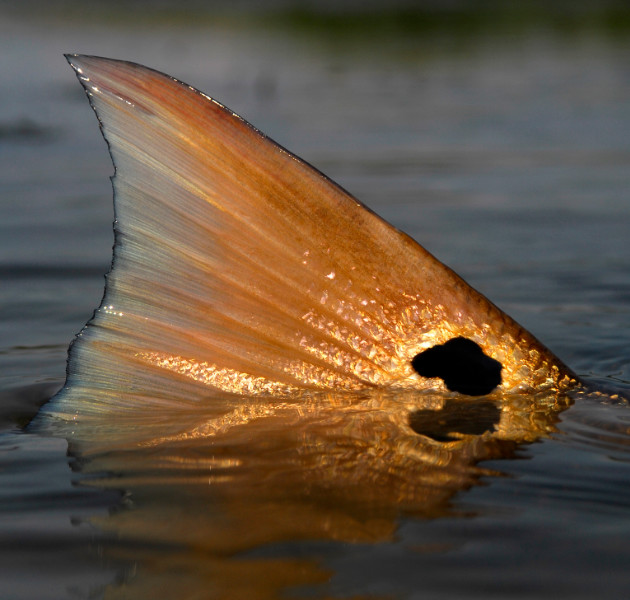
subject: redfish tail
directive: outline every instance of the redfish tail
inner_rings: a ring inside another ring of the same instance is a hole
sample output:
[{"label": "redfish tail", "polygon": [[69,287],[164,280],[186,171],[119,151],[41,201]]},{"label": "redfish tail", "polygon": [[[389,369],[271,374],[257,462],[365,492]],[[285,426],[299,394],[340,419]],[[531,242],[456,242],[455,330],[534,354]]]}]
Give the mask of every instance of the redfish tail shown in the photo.
[{"label": "redfish tail", "polygon": [[498,390],[511,391],[559,385],[573,374],[528,333],[407,236],[395,229],[310,165],[285,150],[226,107],[181,81],[136,64],[96,57],[71,55],[67,57],[94,108],[114,164],[115,238],[114,255],[102,304],[70,348],[66,385],[52,404],[52,411],[64,416],[146,407],[189,405],[205,401],[212,393],[287,395],[302,390],[350,390],[380,386],[442,390],[451,389],[442,364],[421,373],[411,365],[416,355],[459,337],[475,343],[486,357],[499,364]]}]

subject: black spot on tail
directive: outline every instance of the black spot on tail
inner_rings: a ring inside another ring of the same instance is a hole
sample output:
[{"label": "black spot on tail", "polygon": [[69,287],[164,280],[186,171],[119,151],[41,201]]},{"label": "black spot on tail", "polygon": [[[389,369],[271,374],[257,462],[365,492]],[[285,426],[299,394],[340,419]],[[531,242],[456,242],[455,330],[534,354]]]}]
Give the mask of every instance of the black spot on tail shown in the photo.
[{"label": "black spot on tail", "polygon": [[484,354],[480,346],[471,340],[461,337],[457,337],[420,353],[413,358],[412,365],[416,372],[423,377],[432,378],[441,378],[449,390],[472,396],[481,396],[489,393],[501,384],[501,374],[502,366],[500,362]]}]

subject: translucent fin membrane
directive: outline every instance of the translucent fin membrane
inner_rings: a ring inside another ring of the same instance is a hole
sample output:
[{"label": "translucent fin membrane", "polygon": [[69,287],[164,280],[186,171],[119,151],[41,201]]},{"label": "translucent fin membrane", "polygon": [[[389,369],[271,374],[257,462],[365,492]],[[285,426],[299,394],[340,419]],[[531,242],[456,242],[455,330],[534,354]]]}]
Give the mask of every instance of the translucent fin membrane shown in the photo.
[{"label": "translucent fin membrane", "polygon": [[528,333],[407,236],[392,227],[325,176],[278,145],[221,104],[173,78],[132,63],[85,56],[68,56],[95,110],[115,166],[115,249],[102,305],[71,347],[66,386],[53,403],[53,410],[65,415],[123,409],[141,404],[157,406],[205,402],[213,392],[283,396],[302,390],[352,390],[377,386],[445,390],[442,380],[418,376],[410,362],[418,353],[456,337],[468,338],[502,366],[500,391],[559,387],[572,380],[573,374]]}]

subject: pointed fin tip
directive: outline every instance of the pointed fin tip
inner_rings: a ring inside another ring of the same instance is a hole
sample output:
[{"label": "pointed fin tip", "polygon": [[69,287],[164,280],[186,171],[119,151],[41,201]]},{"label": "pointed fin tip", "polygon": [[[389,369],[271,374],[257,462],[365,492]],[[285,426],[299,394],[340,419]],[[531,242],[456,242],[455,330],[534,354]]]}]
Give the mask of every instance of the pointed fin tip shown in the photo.
[{"label": "pointed fin tip", "polygon": [[84,59],[84,55],[76,53],[64,53],[64,57],[72,68],[77,72],[81,67],[82,60]]},{"label": "pointed fin tip", "polygon": [[[78,75],[84,75],[84,71],[88,69],[93,69],[100,67],[105,69],[107,64],[112,68],[118,66],[137,67],[141,67],[141,65],[132,62],[93,55],[74,53],[64,53],[64,56],[69,64]],[[154,71],[148,68],[143,68],[149,71]]]},{"label": "pointed fin tip", "polygon": [[106,62],[117,62],[110,59],[75,53],[66,53],[63,55],[81,82],[89,80],[85,74],[85,70],[87,69],[95,63],[99,61]]}]

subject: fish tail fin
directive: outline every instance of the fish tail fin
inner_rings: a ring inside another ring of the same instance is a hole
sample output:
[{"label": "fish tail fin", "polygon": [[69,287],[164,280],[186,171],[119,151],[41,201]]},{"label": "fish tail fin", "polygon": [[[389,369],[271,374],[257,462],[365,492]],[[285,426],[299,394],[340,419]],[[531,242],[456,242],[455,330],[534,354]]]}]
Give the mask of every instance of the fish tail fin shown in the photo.
[{"label": "fish tail fin", "polygon": [[114,163],[115,247],[102,304],[71,346],[66,385],[53,402],[53,411],[68,418],[145,407],[192,405],[215,393],[287,395],[302,390],[351,390],[381,386],[445,390],[442,380],[420,376],[410,362],[418,353],[457,337],[471,339],[502,366],[502,387],[507,390],[557,382],[568,371],[529,334],[406,235],[398,231],[317,170],[279,146],[225,106],[180,81],[137,64],[89,56],[67,56],[94,109]]}]

